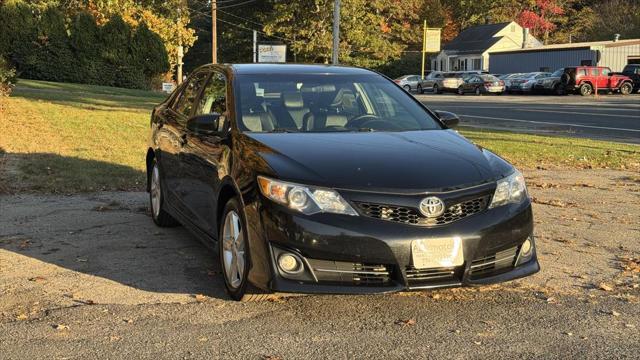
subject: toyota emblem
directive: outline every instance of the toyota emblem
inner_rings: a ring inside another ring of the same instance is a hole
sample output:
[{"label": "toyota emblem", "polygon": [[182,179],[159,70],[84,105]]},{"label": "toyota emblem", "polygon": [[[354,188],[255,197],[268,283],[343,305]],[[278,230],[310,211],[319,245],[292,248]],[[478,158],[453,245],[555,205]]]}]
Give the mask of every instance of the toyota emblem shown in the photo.
[{"label": "toyota emblem", "polygon": [[419,208],[421,213],[425,216],[429,218],[434,218],[439,216],[443,214],[445,210],[445,206],[443,201],[440,198],[431,196],[433,197],[428,197],[424,199],[420,202]]}]

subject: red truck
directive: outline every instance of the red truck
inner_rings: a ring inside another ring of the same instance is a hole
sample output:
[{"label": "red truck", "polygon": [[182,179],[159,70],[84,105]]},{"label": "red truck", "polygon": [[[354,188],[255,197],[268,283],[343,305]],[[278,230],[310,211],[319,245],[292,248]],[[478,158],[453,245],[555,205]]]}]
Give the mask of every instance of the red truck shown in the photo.
[{"label": "red truck", "polygon": [[619,92],[623,95],[628,95],[632,93],[633,89],[633,83],[631,79],[625,75],[613,73],[610,68],[606,67],[580,66],[578,67],[570,67],[564,68],[564,72],[561,76],[561,83],[567,93],[571,93],[576,92],[584,96],[592,95],[597,91]]}]

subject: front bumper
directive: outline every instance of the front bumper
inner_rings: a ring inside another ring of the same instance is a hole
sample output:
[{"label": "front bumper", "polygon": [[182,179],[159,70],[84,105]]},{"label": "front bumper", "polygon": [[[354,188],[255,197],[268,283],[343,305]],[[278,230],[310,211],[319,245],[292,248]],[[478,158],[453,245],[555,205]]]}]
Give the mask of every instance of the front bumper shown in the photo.
[{"label": "front bumper", "polygon": [[[362,294],[488,284],[516,279],[536,273],[539,268],[534,246],[530,260],[515,267],[521,244],[529,237],[533,241],[533,223],[531,206],[528,200],[520,204],[489,209],[445,225],[428,227],[394,222],[362,216],[352,216],[329,214],[302,215],[263,199],[248,215],[248,222],[256,225],[251,232],[251,253],[261,253],[263,259],[257,260],[252,254],[252,260],[257,266],[250,271],[250,280],[259,287],[277,292],[302,293]],[[412,263],[411,245],[413,240],[438,239],[459,236],[463,245],[464,262],[461,266],[449,268],[416,269]],[[284,251],[297,255],[304,264],[304,272],[300,275],[292,276],[283,272],[276,264],[277,255]]]}]

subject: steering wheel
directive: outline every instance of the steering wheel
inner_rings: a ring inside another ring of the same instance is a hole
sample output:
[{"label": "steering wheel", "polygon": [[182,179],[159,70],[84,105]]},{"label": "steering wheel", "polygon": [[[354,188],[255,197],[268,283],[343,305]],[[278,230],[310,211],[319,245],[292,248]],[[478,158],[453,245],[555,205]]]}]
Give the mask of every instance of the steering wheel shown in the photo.
[{"label": "steering wheel", "polygon": [[349,120],[345,126],[347,128],[370,128],[374,130],[402,130],[402,128],[396,124],[383,120],[377,116],[369,114],[364,114],[355,117]]}]

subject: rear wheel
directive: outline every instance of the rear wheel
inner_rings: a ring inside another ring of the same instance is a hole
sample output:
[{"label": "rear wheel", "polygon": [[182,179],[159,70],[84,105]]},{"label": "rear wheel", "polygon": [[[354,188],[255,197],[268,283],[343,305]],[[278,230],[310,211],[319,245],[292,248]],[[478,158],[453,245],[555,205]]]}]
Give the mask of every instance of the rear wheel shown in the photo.
[{"label": "rear wheel", "polygon": [[150,205],[152,217],[155,224],[161,227],[172,227],[180,225],[170,214],[165,211],[165,204],[162,183],[162,179],[160,175],[160,169],[155,158],[152,163],[152,168],[149,177],[150,184],[149,191]]},{"label": "rear wheel", "polygon": [[411,92],[411,87],[409,85],[406,85],[402,87],[406,90],[404,91]]},{"label": "rear wheel", "polygon": [[626,82],[620,86],[620,90],[619,90],[622,95],[627,95],[631,94],[633,90],[633,86],[630,83]]},{"label": "rear wheel", "polygon": [[556,84],[553,89],[553,93],[556,95],[564,95],[565,92],[560,84]]},{"label": "rear wheel", "polygon": [[586,83],[580,86],[579,91],[582,96],[588,96],[593,94],[593,88],[590,84]]},{"label": "rear wheel", "polygon": [[248,274],[250,258],[243,210],[238,200],[233,197],[226,205],[223,214],[219,234],[219,248],[220,262],[227,292],[232,299],[245,302],[266,300],[274,295],[254,288],[248,281]]}]

